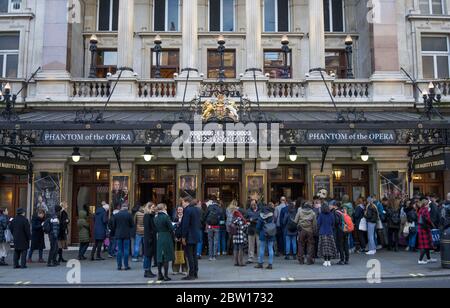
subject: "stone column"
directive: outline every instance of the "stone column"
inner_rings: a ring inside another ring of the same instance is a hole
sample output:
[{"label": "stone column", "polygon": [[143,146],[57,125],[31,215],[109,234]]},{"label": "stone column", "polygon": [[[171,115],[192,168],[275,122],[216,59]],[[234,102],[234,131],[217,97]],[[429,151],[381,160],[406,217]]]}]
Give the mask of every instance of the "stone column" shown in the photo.
[{"label": "stone column", "polygon": [[[252,69],[254,68],[262,70],[262,45],[261,41],[262,33],[261,0],[245,0],[246,10],[246,39],[247,69]],[[250,77],[253,76],[253,72],[248,71],[245,75]],[[262,75],[261,71],[256,73],[260,76]]]},{"label": "stone column", "polygon": [[[317,68],[325,68],[325,39],[324,16],[324,8],[322,0],[309,0],[309,47],[310,69]],[[318,75],[318,73],[313,73],[310,75]]]},{"label": "stone column", "polygon": [[[194,69],[198,69],[198,0],[183,0],[182,11],[182,58],[181,69],[190,68]],[[190,77],[198,77],[198,72],[194,71],[190,71]],[[187,76],[187,72],[185,71],[179,76],[183,77]]]},{"label": "stone column", "polygon": [[[119,7],[118,34],[118,67],[126,67],[133,68],[134,26],[134,0],[120,0]],[[134,74],[128,71],[124,71],[122,74],[123,77],[132,77]]]}]

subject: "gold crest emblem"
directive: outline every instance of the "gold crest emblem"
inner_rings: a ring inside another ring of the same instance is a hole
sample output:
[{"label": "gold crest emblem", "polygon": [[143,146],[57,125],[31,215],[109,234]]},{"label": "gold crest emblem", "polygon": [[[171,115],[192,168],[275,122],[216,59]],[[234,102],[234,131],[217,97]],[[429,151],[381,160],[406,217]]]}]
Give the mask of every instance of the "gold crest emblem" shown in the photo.
[{"label": "gold crest emblem", "polygon": [[202,108],[202,117],[203,121],[207,121],[213,118],[217,119],[222,120],[226,118],[229,118],[236,122],[239,122],[238,108],[235,101],[228,98],[224,94],[220,94],[215,97],[204,102]]}]

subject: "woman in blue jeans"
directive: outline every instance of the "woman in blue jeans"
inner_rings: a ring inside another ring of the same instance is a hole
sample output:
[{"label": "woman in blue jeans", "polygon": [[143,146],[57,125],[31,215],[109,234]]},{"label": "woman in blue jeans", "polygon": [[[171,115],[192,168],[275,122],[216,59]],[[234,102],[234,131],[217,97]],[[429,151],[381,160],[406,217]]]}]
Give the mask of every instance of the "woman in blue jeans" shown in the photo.
[{"label": "woman in blue jeans", "polygon": [[295,204],[290,204],[288,209],[288,213],[284,216],[282,224],[284,230],[283,230],[285,238],[285,259],[290,261],[290,255],[292,250],[292,258],[296,260],[297,248],[297,235],[298,233],[297,224],[294,222],[297,211]]},{"label": "woman in blue jeans", "polygon": [[[273,213],[270,208],[265,207],[259,217],[258,222],[256,227],[259,234],[260,243],[260,247],[258,263],[255,267],[256,268],[262,269],[264,264],[264,257],[266,245],[269,253],[268,267],[267,265],[266,269],[273,269],[274,249],[274,243],[276,239],[275,233],[274,235],[265,235],[270,223],[270,226],[274,225]],[[267,228],[264,227],[267,226]]]},{"label": "woman in blue jeans", "polygon": [[371,201],[368,205],[364,215],[367,221],[368,237],[369,247],[369,251],[365,254],[372,255],[376,254],[376,241],[375,243],[376,228],[379,217],[378,211],[376,205],[374,205]]}]

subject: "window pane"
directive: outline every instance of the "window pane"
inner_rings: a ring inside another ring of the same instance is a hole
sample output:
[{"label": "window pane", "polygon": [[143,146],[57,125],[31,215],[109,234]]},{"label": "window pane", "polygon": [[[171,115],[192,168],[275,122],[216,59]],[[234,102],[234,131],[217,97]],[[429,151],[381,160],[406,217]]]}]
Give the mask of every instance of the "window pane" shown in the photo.
[{"label": "window pane", "polygon": [[423,77],[426,79],[433,79],[435,78],[434,73],[434,64],[433,57],[431,56],[424,56],[422,57],[423,69]]},{"label": "window pane", "polygon": [[422,37],[422,51],[437,51],[446,52],[448,51],[447,42],[447,38],[445,37]]},{"label": "window pane", "polygon": [[105,51],[103,54],[103,65],[117,65],[117,51]]},{"label": "window pane", "polygon": [[278,31],[281,32],[287,32],[289,28],[289,0],[278,0]]},{"label": "window pane", "polygon": [[0,0],[0,13],[7,13],[8,11],[8,0]]},{"label": "window pane", "polygon": [[19,35],[14,33],[8,33],[6,34],[1,34],[0,37],[0,50],[19,50]]},{"label": "window pane", "polygon": [[154,17],[154,30],[157,31],[165,31],[165,0],[155,0]]},{"label": "window pane", "polygon": [[264,4],[265,16],[265,31],[268,32],[273,32],[276,30],[275,27],[275,0],[265,0]]},{"label": "window pane", "polygon": [[328,32],[330,31],[330,24],[329,3],[330,0],[323,0],[324,2],[324,15],[325,27],[325,31]]},{"label": "window pane", "polygon": [[98,30],[101,31],[110,31],[109,27],[110,7],[110,0],[100,0],[99,3],[99,13]]},{"label": "window pane", "polygon": [[225,52],[224,57],[224,65],[225,67],[230,66],[234,66],[235,55],[234,52]]},{"label": "window pane", "polygon": [[6,208],[8,211],[9,215],[14,215],[13,200],[14,191],[13,193],[13,187],[0,187],[0,207],[2,208]]},{"label": "window pane", "polygon": [[178,0],[167,0],[168,2],[168,13],[167,11],[168,17],[168,25],[167,31],[178,31],[178,16],[179,18],[178,9]]},{"label": "window pane", "polygon": [[223,2],[223,31],[234,31],[234,0],[222,0]]},{"label": "window pane", "polygon": [[118,31],[118,24],[119,6],[119,0],[113,0],[113,14],[112,29],[110,30],[114,31]]},{"label": "window pane", "polygon": [[341,63],[340,62],[340,57],[341,59],[339,52],[332,51],[328,51],[325,53],[326,69],[327,73],[331,74],[332,73],[339,74],[340,70]]},{"label": "window pane", "polygon": [[437,59],[438,77],[439,78],[448,78],[449,76],[449,69],[448,56],[438,56]]},{"label": "window pane", "polygon": [[423,14],[429,14],[431,13],[429,7],[429,0],[420,0],[419,3],[419,7],[422,15]]},{"label": "window pane", "polygon": [[15,78],[17,77],[18,61],[18,55],[9,55],[7,56],[6,69],[6,77],[10,77]]},{"label": "window pane", "polygon": [[439,15],[443,14],[442,7],[442,0],[432,0],[432,6],[433,14],[441,14]]},{"label": "window pane", "polygon": [[[208,78],[218,78],[219,74],[220,62],[220,55],[214,50],[209,50],[208,53]],[[231,51],[225,51],[224,57],[224,61],[225,77],[228,78],[236,78],[235,63],[235,50]]]},{"label": "window pane", "polygon": [[210,31],[220,31],[220,0],[210,0],[209,4],[210,14],[209,16],[210,20]]},{"label": "window pane", "polygon": [[332,12],[333,16],[333,32],[343,32],[344,30],[343,8],[343,5],[342,0],[333,0]]}]

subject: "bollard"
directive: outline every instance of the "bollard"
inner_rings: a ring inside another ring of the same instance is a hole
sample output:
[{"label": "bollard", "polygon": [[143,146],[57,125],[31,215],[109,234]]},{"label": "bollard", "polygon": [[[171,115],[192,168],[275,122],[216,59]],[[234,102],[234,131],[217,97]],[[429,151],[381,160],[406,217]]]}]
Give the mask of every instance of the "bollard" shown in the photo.
[{"label": "bollard", "polygon": [[446,269],[450,269],[450,227],[443,232],[443,233],[441,237],[441,261],[442,267]]}]

